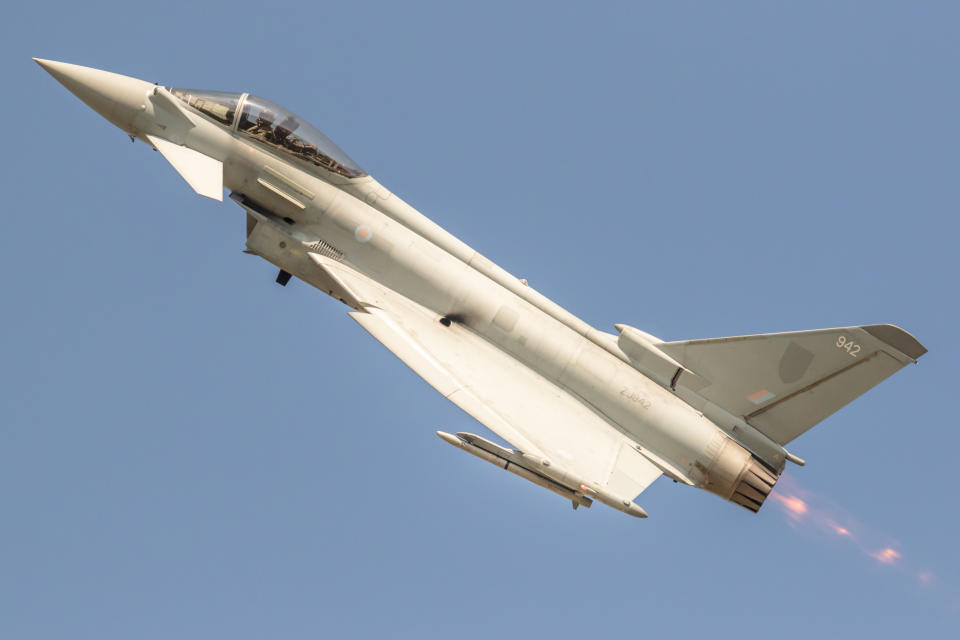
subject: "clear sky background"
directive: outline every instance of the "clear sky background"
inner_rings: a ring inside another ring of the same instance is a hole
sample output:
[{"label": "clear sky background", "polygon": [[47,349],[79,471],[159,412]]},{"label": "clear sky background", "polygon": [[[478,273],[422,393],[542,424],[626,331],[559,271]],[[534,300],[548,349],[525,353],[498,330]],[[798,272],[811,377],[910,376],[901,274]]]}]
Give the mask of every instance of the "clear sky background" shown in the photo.
[{"label": "clear sky background", "polygon": [[[3,638],[618,637],[954,637],[960,618],[957,475],[958,153],[960,6],[954,2],[674,2],[588,3],[100,2],[8,2],[0,29],[3,137],[2,330],[0,334],[0,634]],[[382,183],[462,239],[601,330],[626,322],[669,340],[886,322],[904,326],[931,352],[795,442],[791,449],[809,462],[789,473],[757,516],[704,492],[658,480],[638,501],[651,515],[643,522],[603,507],[573,512],[564,500],[449,447],[433,431],[480,430],[350,320],[343,306],[298,281],[279,288],[272,265],[243,253],[243,211],[196,196],[164,160],[96,115],[31,61],[31,55],[92,66],[174,86],[253,92],[291,108],[324,131]]]}]

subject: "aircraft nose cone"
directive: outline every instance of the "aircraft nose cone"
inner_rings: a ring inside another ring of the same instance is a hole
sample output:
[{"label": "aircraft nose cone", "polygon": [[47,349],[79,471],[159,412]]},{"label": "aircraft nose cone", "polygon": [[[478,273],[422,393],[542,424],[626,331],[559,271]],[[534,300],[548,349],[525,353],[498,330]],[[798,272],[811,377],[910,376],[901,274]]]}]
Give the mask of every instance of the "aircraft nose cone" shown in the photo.
[{"label": "aircraft nose cone", "polygon": [[134,120],[147,98],[148,93],[152,91],[153,85],[147,82],[126,76],[96,69],[62,62],[34,58],[32,59],[71,92],[109,121],[129,133],[134,130]]}]

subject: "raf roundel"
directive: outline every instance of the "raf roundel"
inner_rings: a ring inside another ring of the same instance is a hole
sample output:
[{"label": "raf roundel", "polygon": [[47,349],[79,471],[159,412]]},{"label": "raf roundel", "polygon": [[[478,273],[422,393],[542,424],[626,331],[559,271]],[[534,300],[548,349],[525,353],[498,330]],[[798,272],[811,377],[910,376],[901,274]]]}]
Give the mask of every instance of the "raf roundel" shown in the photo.
[{"label": "raf roundel", "polygon": [[354,234],[357,241],[362,243],[366,243],[370,241],[373,236],[373,232],[365,225],[359,225],[356,229]]}]

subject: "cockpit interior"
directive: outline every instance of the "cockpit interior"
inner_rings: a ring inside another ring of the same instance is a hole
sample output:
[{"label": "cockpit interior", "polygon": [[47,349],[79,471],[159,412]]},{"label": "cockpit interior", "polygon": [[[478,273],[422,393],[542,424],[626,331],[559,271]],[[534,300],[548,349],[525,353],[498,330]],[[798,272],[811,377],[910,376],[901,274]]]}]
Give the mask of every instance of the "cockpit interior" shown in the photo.
[{"label": "cockpit interior", "polygon": [[316,167],[348,178],[359,178],[367,175],[349,156],[317,129],[291,112],[271,102],[253,95],[211,91],[175,88],[170,91],[186,104],[219,123],[252,139],[274,150],[293,157],[306,164],[308,168],[316,173]]}]

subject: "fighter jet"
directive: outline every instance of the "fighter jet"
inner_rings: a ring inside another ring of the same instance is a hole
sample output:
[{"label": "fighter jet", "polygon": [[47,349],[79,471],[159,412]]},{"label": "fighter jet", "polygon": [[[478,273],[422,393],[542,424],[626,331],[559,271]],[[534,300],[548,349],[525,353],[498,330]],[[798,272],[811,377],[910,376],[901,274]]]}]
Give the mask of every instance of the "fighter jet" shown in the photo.
[{"label": "fighter jet", "polygon": [[285,108],[252,94],[165,87],[122,75],[66,63],[35,59],[50,75],[111,123],[160,152],[198,194],[222,201],[224,188],[246,216],[246,250],[278,267],[277,283],[284,285],[294,276],[348,305],[350,317],[449,400],[511,445],[506,447],[474,434],[436,432],[444,441],[566,498],[575,509],[598,501],[636,518],[648,516],[633,500],[662,474],[678,483],[706,490],[756,513],[782,474],[786,463],[805,464],[785,448],[793,440],[927,351],[912,335],[895,326],[884,324],[667,342],[626,324],[615,324],[616,334],[595,329],[459,240],[378,183],[318,129]]}]

